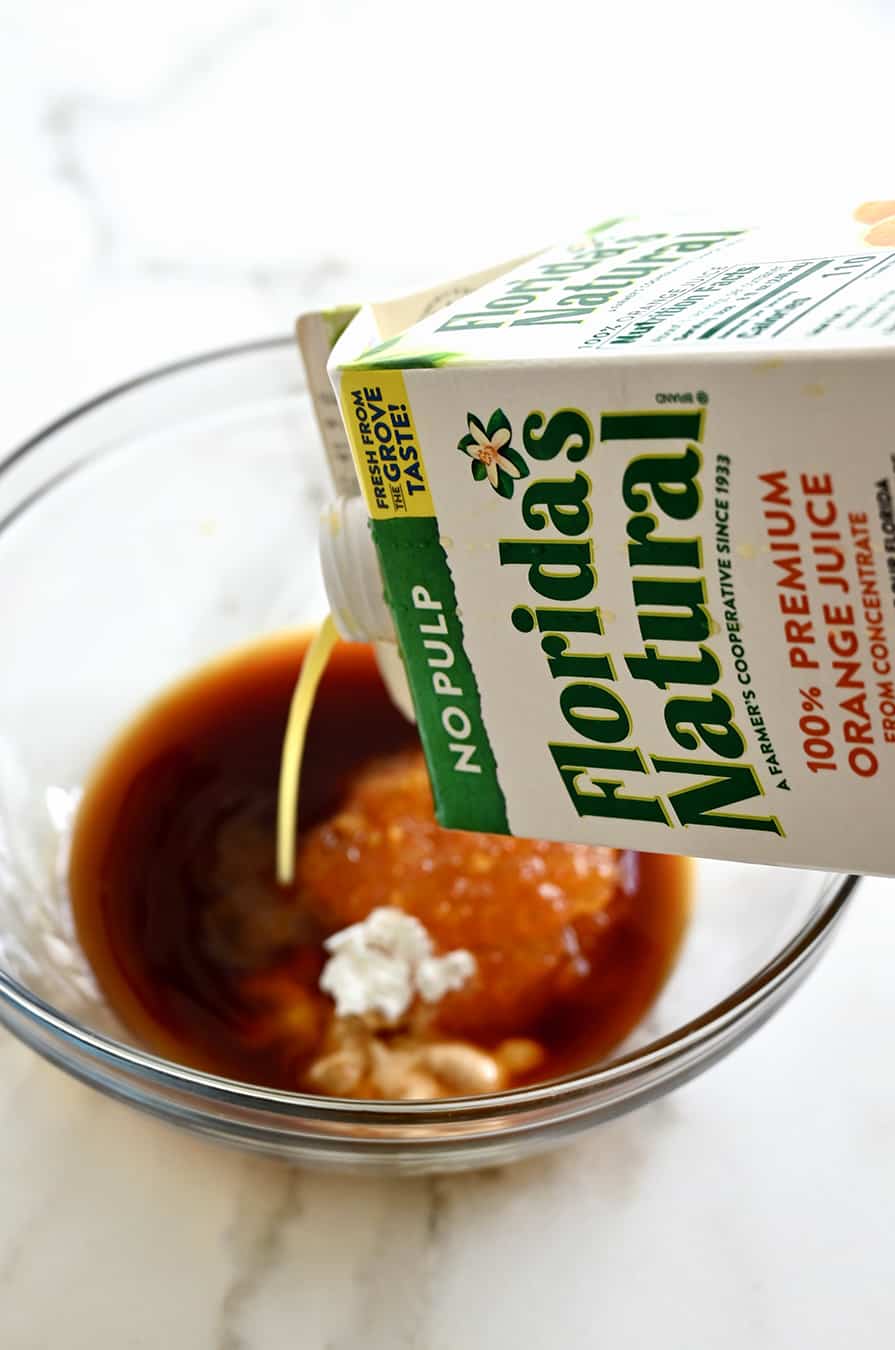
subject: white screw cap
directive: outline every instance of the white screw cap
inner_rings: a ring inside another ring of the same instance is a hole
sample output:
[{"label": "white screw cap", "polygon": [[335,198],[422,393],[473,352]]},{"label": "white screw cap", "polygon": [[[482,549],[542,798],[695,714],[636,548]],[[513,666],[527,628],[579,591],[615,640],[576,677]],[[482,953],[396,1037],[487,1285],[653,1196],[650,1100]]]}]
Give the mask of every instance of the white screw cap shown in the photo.
[{"label": "white screw cap", "polygon": [[340,497],[323,512],[320,531],[320,557],[324,583],[334,622],[341,636],[348,641],[397,642],[393,620],[383,594],[383,586],[378,557],[370,529],[370,522],[362,497]]}]

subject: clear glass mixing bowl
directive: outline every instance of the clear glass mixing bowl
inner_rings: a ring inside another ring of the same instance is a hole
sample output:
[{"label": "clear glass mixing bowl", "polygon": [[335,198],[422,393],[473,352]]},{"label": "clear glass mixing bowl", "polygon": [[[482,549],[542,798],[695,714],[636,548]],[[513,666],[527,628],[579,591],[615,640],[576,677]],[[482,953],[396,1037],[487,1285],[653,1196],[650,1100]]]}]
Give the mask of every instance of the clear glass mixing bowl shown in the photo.
[{"label": "clear glass mixing bowl", "polygon": [[325,609],[316,556],[317,518],[326,493],[318,436],[292,341],[284,338],[202,356],[135,380],[61,418],[0,465],[0,628],[5,638],[0,704],[0,1021],[50,1061],[112,1096],[210,1138],[325,1166],[413,1171],[438,1170],[509,1161],[640,1105],[683,1082],[726,1053],[774,1012],[802,981],[830,938],[856,880],[827,874],[719,863],[697,864],[694,919],[678,963],[651,1014],[611,1061],[557,1083],[487,1097],[412,1104],[344,1101],[277,1092],[193,1071],[149,1054],[128,1039],[101,1001],[73,936],[66,893],[64,843],[80,784],[110,737],[159,689],[218,654],[255,636],[317,620]]}]

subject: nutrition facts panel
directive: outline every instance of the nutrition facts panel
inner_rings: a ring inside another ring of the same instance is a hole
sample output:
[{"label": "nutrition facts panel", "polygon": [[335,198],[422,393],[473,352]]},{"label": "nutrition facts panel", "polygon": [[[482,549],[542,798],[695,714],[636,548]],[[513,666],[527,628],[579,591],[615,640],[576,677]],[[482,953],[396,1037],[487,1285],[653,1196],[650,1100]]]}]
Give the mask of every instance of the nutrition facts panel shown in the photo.
[{"label": "nutrition facts panel", "polygon": [[882,342],[895,338],[895,250],[836,257],[821,257],[759,262],[731,260],[686,275],[662,294],[640,304],[627,303],[582,345],[588,350],[643,345],[657,346],[685,342],[749,342],[779,338],[799,342],[856,336]]}]

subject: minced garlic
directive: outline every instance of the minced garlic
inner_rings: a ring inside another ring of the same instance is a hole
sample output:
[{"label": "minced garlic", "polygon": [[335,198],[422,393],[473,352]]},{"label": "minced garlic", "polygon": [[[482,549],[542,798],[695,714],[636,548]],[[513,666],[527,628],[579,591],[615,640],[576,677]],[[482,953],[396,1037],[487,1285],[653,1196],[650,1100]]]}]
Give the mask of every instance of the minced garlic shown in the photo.
[{"label": "minced garlic", "polygon": [[429,1004],[439,1002],[447,993],[461,988],[476,971],[475,957],[464,948],[436,957],[431,937],[419,920],[394,907],[378,907],[363,920],[334,934],[324,944],[330,956],[320,977],[320,989],[334,999],[337,1016],[360,1016],[377,1013],[390,1022],[397,1022],[408,1010],[416,997]]}]

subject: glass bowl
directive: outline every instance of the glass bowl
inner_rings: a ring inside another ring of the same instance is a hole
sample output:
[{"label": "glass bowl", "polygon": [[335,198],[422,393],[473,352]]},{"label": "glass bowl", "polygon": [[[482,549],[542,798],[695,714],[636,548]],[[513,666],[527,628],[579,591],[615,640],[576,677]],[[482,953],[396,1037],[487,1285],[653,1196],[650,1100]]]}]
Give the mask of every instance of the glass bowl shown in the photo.
[{"label": "glass bowl", "polygon": [[0,465],[0,628],[6,637],[0,704],[0,1021],[39,1053],[85,1082],[144,1111],[216,1140],[328,1167],[414,1171],[443,1170],[510,1161],[647,1102],[706,1068],[764,1022],[798,986],[831,938],[856,879],[820,873],[721,863],[696,863],[694,917],[677,964],[649,1016],[610,1061],[566,1079],[487,1097],[420,1103],[354,1102],[268,1090],[190,1070],[147,1053],[130,1041],[101,1000],[72,932],[65,880],[65,841],[80,785],[107,741],[161,688],[224,651],[266,633],[315,622],[326,605],[316,562],[317,519],[327,491],[315,423],[292,341],[286,337],[201,356],[134,380],[84,405],[33,438]]}]

